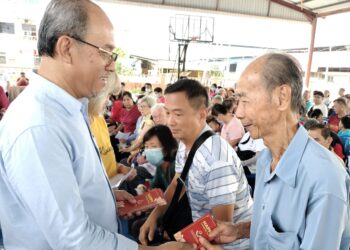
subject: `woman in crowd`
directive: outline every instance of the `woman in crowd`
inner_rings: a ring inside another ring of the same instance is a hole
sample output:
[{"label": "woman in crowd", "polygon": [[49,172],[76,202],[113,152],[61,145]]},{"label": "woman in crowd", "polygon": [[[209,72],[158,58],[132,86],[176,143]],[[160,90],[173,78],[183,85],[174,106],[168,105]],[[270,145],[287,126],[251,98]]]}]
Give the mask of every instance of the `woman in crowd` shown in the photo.
[{"label": "woman in crowd", "polygon": [[214,116],[210,115],[209,115],[206,120],[207,123],[211,128],[214,132],[220,135],[221,131],[221,125]]},{"label": "woman in crowd", "polygon": [[[132,142],[131,146],[124,148],[120,149],[121,154],[122,153],[127,153],[127,155],[130,155],[128,162],[130,163],[132,159],[135,155],[136,156],[139,151],[142,144],[144,134],[152,127],[154,126],[154,122],[151,118],[151,109],[155,102],[154,98],[153,98],[149,96],[143,96],[138,102],[137,106],[142,116],[142,119],[140,123],[140,126],[136,140]],[[122,155],[126,156],[125,154]]]},{"label": "woman in crowd", "polygon": [[[144,150],[144,154],[148,162],[156,167],[156,172],[154,176],[151,180],[151,188],[159,188],[165,191],[172,180],[175,174],[175,159],[178,147],[178,143],[167,126],[161,125],[156,125],[147,131],[143,138]],[[132,235],[137,239],[139,235],[139,229],[146,219],[147,215],[130,222],[132,230],[131,229]],[[138,175],[133,182],[134,182],[134,186],[145,181]]]},{"label": "woman in crowd", "polygon": [[123,93],[123,107],[120,112],[119,118],[120,119],[116,121],[120,124],[119,125],[116,130],[112,131],[111,135],[112,134],[115,134],[120,131],[124,132],[125,133],[131,133],[135,130],[137,120],[140,115],[140,113],[138,109],[133,100],[132,95],[130,92],[126,91]]},{"label": "woman in crowd", "polygon": [[145,134],[143,138],[144,148],[144,154],[148,162],[157,167],[156,172],[154,177],[151,181],[152,188],[160,188],[165,191],[175,174],[175,158],[178,146],[176,139],[172,135],[170,129],[166,126],[162,125],[158,125],[153,127]]},{"label": "woman in crowd", "polygon": [[228,141],[233,148],[235,148],[243,136],[245,132],[243,127],[239,119],[236,118],[235,115],[229,112],[230,109],[221,104],[215,104],[212,108],[211,114],[217,118],[220,123],[220,121],[224,124],[221,131],[221,135],[224,139]]}]

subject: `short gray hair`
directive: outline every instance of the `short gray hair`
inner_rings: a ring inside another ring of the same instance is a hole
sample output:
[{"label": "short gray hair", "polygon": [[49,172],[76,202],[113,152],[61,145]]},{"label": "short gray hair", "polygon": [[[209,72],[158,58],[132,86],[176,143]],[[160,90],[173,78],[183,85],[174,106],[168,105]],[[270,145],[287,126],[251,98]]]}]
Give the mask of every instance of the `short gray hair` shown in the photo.
[{"label": "short gray hair", "polygon": [[96,5],[89,0],[52,0],[48,5],[45,12],[40,24],[38,35],[38,52],[40,56],[46,56],[55,57],[55,47],[58,40],[60,36],[64,35],[73,36],[80,38],[84,38],[86,34],[88,25],[88,17],[87,4],[91,4]]},{"label": "short gray hair", "polygon": [[215,100],[213,99],[218,100],[222,103],[224,100],[222,96],[220,95],[216,95],[212,97],[212,100]]},{"label": "short gray hair", "polygon": [[155,112],[156,110],[161,109],[165,110],[165,104],[163,103],[156,103],[151,109],[151,113]]},{"label": "short gray hair", "polygon": [[155,104],[156,103],[154,98],[149,96],[145,96],[143,97],[140,99],[139,99],[137,103],[138,103],[138,104],[143,102],[147,103],[147,104],[151,109]]},{"label": "short gray hair", "polygon": [[263,80],[266,85],[268,92],[270,92],[275,88],[284,84],[291,86],[291,108],[293,112],[298,113],[303,104],[302,93],[303,84],[302,71],[300,65],[297,60],[293,57],[289,55],[280,53],[269,53],[261,57],[264,61],[261,75]]}]

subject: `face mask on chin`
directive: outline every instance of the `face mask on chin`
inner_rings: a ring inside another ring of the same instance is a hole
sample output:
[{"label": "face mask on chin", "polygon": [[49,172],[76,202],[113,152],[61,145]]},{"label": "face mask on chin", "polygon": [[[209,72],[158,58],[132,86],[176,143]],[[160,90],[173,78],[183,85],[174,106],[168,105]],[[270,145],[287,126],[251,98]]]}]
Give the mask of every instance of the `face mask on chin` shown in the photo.
[{"label": "face mask on chin", "polygon": [[145,149],[144,151],[147,161],[153,165],[158,167],[159,166],[164,162],[164,157],[163,153],[162,148],[153,148],[151,149]]}]

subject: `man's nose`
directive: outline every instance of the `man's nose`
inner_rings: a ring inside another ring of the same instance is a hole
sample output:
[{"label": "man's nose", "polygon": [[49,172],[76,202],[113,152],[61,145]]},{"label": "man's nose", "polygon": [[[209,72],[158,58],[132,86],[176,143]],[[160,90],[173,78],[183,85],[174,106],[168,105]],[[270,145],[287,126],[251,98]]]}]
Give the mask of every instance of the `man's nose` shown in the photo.
[{"label": "man's nose", "polygon": [[115,71],[115,63],[113,60],[110,64],[105,67],[106,71],[110,72],[111,73]]}]

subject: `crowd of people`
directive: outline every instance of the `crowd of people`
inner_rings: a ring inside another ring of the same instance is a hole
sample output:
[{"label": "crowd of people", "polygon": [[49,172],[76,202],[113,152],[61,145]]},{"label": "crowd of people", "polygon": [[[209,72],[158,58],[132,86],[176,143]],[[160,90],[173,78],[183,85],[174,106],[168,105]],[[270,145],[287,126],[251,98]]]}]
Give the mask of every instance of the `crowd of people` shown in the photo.
[{"label": "crowd of people", "polygon": [[[24,75],[19,81],[26,84],[25,90],[8,106],[0,124],[0,222],[5,249],[116,249],[120,250],[149,249],[196,249],[195,245],[175,241],[174,234],[204,215],[210,214],[218,226],[209,234],[210,239],[198,237],[203,249],[333,249],[348,250],[350,246],[350,182],[349,173],[350,139],[350,99],[343,88],[332,103],[329,92],[314,91],[312,101],[308,90],[302,93],[303,85],[302,71],[298,62],[288,54],[271,53],[260,56],[248,65],[233,88],[225,88],[212,84],[209,88],[192,79],[181,79],[163,89],[146,82],[138,96],[128,91],[115,72],[115,62],[118,56],[114,51],[115,44],[112,23],[98,5],[88,0],[52,0],[48,5],[39,28],[38,52],[42,59],[38,72],[31,75],[31,85]],[[118,208],[126,202],[135,203],[135,196],[154,188],[163,189],[166,204],[145,212],[119,216]]]}]

